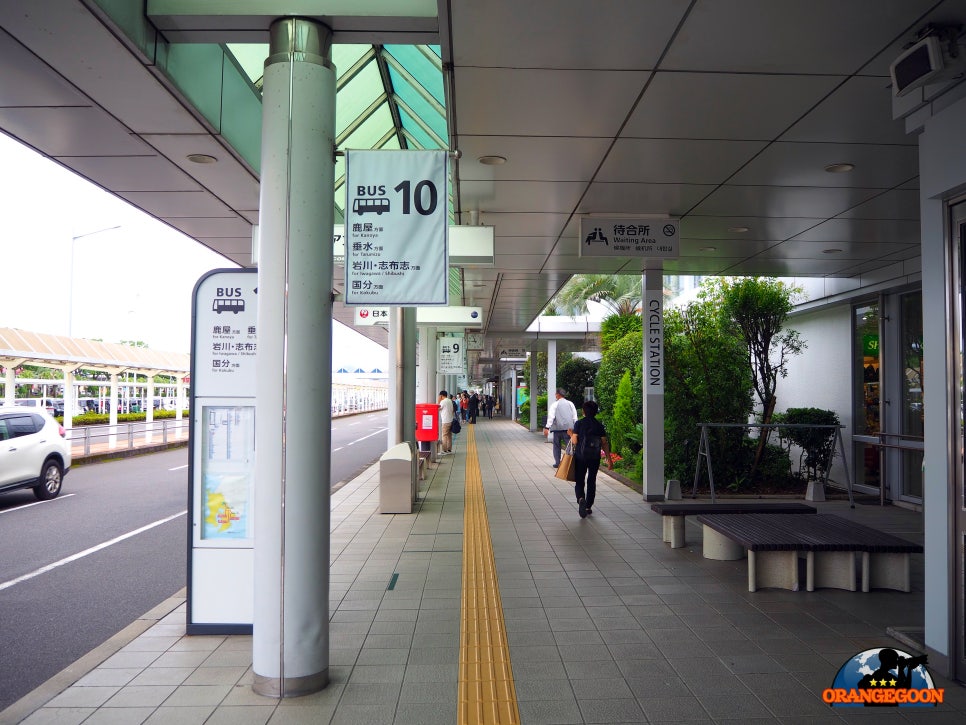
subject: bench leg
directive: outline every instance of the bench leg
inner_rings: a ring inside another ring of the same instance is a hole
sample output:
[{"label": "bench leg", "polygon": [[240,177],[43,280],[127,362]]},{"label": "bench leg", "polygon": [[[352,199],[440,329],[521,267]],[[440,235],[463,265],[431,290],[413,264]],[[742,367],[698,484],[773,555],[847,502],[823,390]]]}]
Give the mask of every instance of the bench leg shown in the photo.
[{"label": "bench leg", "polygon": [[911,591],[910,574],[910,559],[908,553],[871,553],[865,552],[863,556],[863,591],[867,591],[871,588],[893,589],[905,592]]},{"label": "bench leg", "polygon": [[704,524],[703,529],[703,552],[704,558],[716,560],[739,560],[745,557],[745,550],[743,546]]},{"label": "bench leg", "polygon": [[663,516],[663,541],[670,543],[670,548],[683,548],[685,545],[685,516]]},{"label": "bench leg", "polygon": [[850,551],[824,551],[814,552],[810,551],[806,553],[807,575],[806,590],[811,592],[816,588],[835,588],[856,591],[856,564],[855,553]]},{"label": "bench leg", "polygon": [[749,592],[754,592],[759,588],[779,588],[799,591],[798,564],[798,551],[769,551],[757,552],[748,550],[748,578]]}]

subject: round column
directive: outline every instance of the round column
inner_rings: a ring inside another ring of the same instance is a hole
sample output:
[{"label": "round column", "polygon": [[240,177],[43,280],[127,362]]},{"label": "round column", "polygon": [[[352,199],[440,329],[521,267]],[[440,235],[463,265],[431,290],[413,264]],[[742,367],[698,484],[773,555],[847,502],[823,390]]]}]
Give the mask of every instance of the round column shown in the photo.
[{"label": "round column", "polygon": [[258,263],[258,334],[256,402],[255,590],[253,632],[254,692],[275,697],[297,696],[320,690],[328,683],[329,626],[328,622],[331,356],[333,188],[336,80],[331,61],[331,30],[322,24],[298,18],[282,18],[271,25],[270,55],[265,63],[259,216],[261,238]]}]

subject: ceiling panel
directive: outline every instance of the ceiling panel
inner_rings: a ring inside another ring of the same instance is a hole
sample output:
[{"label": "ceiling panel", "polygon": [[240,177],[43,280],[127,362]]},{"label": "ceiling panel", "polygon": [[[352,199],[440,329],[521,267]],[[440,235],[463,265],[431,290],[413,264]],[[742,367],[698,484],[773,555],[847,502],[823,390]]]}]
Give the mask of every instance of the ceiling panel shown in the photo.
[{"label": "ceiling panel", "polygon": [[30,107],[20,108],[0,107],[0,126],[8,133],[49,156],[103,156],[150,155],[152,150],[104,111],[95,107]]},{"label": "ceiling panel", "polygon": [[189,176],[170,164],[165,158],[157,155],[142,156],[78,157],[57,159],[70,165],[75,171],[88,178],[96,178],[103,184],[116,191],[202,191],[202,186],[193,180]]},{"label": "ceiling panel", "polygon": [[[511,67],[625,69],[653,68],[688,4],[679,0],[653,0],[643,3],[633,0],[594,0],[592,6],[579,0],[528,0],[524,2],[474,2],[454,3],[451,16],[454,34],[462,40],[454,49],[455,61],[462,66],[490,66],[507,65]],[[513,54],[500,52],[494,42],[498,37],[500,46],[513,48]]]},{"label": "ceiling panel", "polygon": [[718,187],[713,184],[666,184],[623,182],[598,182],[590,185],[580,203],[577,211],[582,214],[636,214],[640,215],[655,214],[680,215],[695,205]]},{"label": "ceiling panel", "polygon": [[857,76],[848,79],[825,100],[796,123],[780,139],[784,141],[888,144],[916,146],[915,139],[905,133],[903,121],[892,119],[892,100],[891,85],[888,78]]},{"label": "ceiling panel", "polygon": [[148,210],[152,215],[165,219],[208,217],[230,219],[238,218],[230,209],[218,200],[207,194],[200,192],[137,192],[133,191],[116,194],[135,205]]},{"label": "ceiling panel", "polygon": [[[459,67],[454,70],[455,84],[467,91],[456,96],[455,111],[460,120],[459,133],[468,135],[611,137],[615,135],[650,73],[634,71],[547,70],[465,67]],[[587,109],[606,109],[606,112],[588,112]]]},{"label": "ceiling panel", "polygon": [[794,237],[795,240],[827,242],[853,240],[860,243],[878,242],[908,244],[919,244],[920,229],[918,221],[904,220],[846,219],[839,218],[824,222]]},{"label": "ceiling panel", "polygon": [[[573,138],[530,136],[465,136],[460,136],[460,149],[462,160],[459,166],[461,180],[500,180],[590,181],[613,140],[609,138]],[[477,160],[483,156],[502,156],[508,160],[505,164],[496,166],[480,164]]]},{"label": "ceiling panel", "polygon": [[575,207],[586,186],[585,182],[544,182],[506,181],[498,183],[487,181],[467,181],[460,184],[463,209],[484,209],[488,212],[486,224],[494,223],[489,213],[495,212],[538,212],[567,213]]},{"label": "ceiling panel", "polygon": [[697,214],[716,216],[737,216],[790,217],[813,216],[826,218],[838,215],[878,194],[880,190],[872,189],[773,186],[738,186],[726,185],[714,192],[692,211]]},{"label": "ceiling panel", "polygon": [[703,239],[785,240],[820,223],[824,219],[806,218],[724,216],[706,216],[691,214],[681,221],[681,235],[688,238]]},{"label": "ceiling panel", "polygon": [[[626,137],[755,140],[773,140],[837,86],[843,79],[835,76],[796,76],[788,75],[658,72],[650,84],[644,97],[621,134]],[[768,104],[761,104],[761,98],[768,98]]]},{"label": "ceiling panel", "polygon": [[714,70],[731,72],[851,75],[856,72],[895,38],[898,29],[908,28],[924,12],[934,4],[933,0],[813,0],[806,2],[775,2],[771,0],[698,0],[662,64],[663,68],[678,70]]},{"label": "ceiling panel", "polygon": [[878,258],[905,250],[910,246],[897,242],[884,242],[866,243],[842,241],[803,241],[798,239],[779,243],[762,252],[759,256],[770,258],[782,258],[790,260],[810,259],[819,260],[866,260]]},{"label": "ceiling panel", "polygon": [[714,184],[723,182],[765,147],[765,143],[757,141],[716,141],[701,139],[648,139],[622,138],[617,141],[597,177],[597,181],[702,184]]},{"label": "ceiling panel", "polygon": [[[888,189],[905,182],[918,174],[918,148],[913,146],[854,144],[799,143],[777,142],[770,145],[729,180],[728,184],[832,187],[845,186]],[[847,173],[830,173],[825,170],[826,165],[844,162],[855,164],[855,169]]]},{"label": "ceiling panel", "polygon": [[900,189],[890,190],[879,194],[870,199],[843,212],[840,216],[851,218],[908,220],[919,221],[919,191],[917,187],[912,189]]}]

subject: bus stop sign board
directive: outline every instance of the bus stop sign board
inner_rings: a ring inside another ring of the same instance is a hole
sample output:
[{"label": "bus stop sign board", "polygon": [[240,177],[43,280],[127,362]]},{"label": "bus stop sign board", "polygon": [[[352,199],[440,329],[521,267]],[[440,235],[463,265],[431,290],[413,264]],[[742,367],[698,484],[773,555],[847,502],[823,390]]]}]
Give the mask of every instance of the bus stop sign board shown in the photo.
[{"label": "bus stop sign board", "polygon": [[345,303],[349,305],[448,305],[448,151],[385,151],[346,151],[345,264]]}]

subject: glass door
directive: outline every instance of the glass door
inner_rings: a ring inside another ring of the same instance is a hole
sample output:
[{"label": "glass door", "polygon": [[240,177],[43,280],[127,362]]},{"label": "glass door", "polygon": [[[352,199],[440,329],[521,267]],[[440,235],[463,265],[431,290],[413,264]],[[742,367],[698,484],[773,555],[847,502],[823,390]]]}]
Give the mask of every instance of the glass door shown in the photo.
[{"label": "glass door", "polygon": [[954,436],[950,443],[951,464],[955,474],[955,485],[951,486],[949,506],[955,516],[955,538],[953,544],[955,560],[955,587],[956,615],[953,620],[954,640],[956,651],[952,658],[955,677],[960,680],[966,679],[966,472],[964,468],[964,448],[966,444],[966,429],[964,425],[964,406],[966,399],[966,384],[964,380],[964,350],[966,346],[966,252],[966,201],[950,207],[949,230],[951,257],[951,299],[954,318],[952,343],[954,351],[952,375],[949,384],[956,403],[951,413]]},{"label": "glass door", "polygon": [[854,430],[853,434],[854,466],[856,473],[855,485],[879,491],[882,480],[879,441],[881,408],[880,393],[880,314],[878,300],[859,304],[854,307],[854,385]]},{"label": "glass door", "polygon": [[924,420],[923,395],[923,338],[922,297],[921,290],[901,295],[899,301],[900,318],[899,322],[900,356],[901,371],[898,449],[899,453],[899,497],[920,502],[923,494],[922,479]]}]

